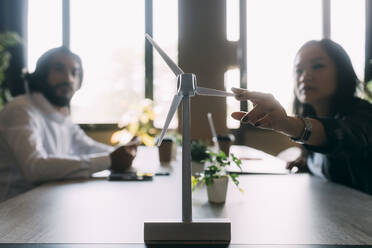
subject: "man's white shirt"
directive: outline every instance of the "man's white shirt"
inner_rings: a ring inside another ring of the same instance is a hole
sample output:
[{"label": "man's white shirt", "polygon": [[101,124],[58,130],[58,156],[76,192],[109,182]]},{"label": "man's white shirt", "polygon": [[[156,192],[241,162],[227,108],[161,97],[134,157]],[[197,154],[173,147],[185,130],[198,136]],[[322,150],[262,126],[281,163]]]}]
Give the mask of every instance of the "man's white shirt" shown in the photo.
[{"label": "man's white shirt", "polygon": [[47,181],[71,178],[86,178],[98,171],[104,170],[109,168],[111,163],[109,155],[114,149],[113,147],[97,142],[87,136],[81,128],[72,122],[70,116],[62,114],[55,109],[41,93],[33,93],[16,97],[9,103],[4,108],[0,113],[0,201],[4,200],[32,188],[36,185]]}]

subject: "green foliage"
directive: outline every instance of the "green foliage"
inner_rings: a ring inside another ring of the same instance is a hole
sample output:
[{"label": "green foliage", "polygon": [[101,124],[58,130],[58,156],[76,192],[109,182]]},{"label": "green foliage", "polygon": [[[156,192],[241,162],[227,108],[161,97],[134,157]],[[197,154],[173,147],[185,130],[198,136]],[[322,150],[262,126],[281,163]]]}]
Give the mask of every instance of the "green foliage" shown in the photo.
[{"label": "green foliage", "polygon": [[364,95],[365,99],[371,103],[372,103],[372,80],[371,80],[367,82],[366,85]]},{"label": "green foliage", "polygon": [[201,162],[209,158],[209,154],[207,144],[200,140],[193,140],[191,143],[191,155],[192,161]]},{"label": "green foliage", "polygon": [[150,146],[155,146],[155,138],[158,133],[157,129],[154,126],[154,122],[155,114],[153,109],[154,105],[152,100],[147,98],[142,101],[137,103],[136,107],[124,115],[125,117],[119,122],[119,126],[120,130],[117,131],[112,134],[110,141],[112,145],[125,145],[133,136],[137,136],[139,140],[141,145]]},{"label": "green foliage", "polygon": [[13,32],[3,32],[5,33],[0,33],[0,107],[4,105],[10,97],[10,92],[8,88],[5,84],[6,79],[5,77],[5,73],[9,66],[11,58],[11,54],[8,50],[9,48],[18,44],[22,41],[21,40],[18,34]]},{"label": "green foliage", "polygon": [[204,170],[204,171],[201,175],[196,177],[192,176],[192,190],[195,190],[197,186],[199,186],[205,183],[207,186],[212,185],[214,180],[223,176],[229,176],[241,192],[244,191],[239,187],[238,174],[234,173],[227,173],[226,169],[233,163],[241,169],[241,160],[236,157],[231,153],[229,158],[222,150],[220,153],[215,153],[208,150],[209,157],[205,161],[208,165]]},{"label": "green foliage", "polygon": [[140,114],[136,120],[131,122],[126,126],[126,130],[134,136],[137,136],[140,140],[141,144],[143,144],[147,146],[154,146],[155,144],[155,138],[158,132],[154,126],[154,122],[155,114],[153,110],[153,106],[154,104],[152,100],[150,99],[145,99],[145,100],[142,104],[143,106]]}]

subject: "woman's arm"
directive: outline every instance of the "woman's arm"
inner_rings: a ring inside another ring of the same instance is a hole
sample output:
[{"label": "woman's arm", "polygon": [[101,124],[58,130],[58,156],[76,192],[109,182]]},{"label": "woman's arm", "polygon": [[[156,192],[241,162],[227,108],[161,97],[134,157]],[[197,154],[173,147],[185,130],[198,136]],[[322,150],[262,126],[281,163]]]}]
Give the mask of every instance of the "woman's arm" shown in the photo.
[{"label": "woman's arm", "polygon": [[[322,123],[316,119],[308,118],[310,122],[312,127],[312,131],[310,137],[309,135],[309,139],[304,143],[306,144],[314,146],[326,146],[327,144],[327,137]],[[301,119],[297,117],[287,117],[287,121],[283,123],[281,130],[276,130],[286,135],[295,138],[297,138],[302,137],[301,136],[304,131],[305,125],[302,119]]]},{"label": "woman's arm", "polygon": [[[241,100],[249,100],[253,102],[254,108],[249,112],[234,112],[232,115],[233,118],[239,120],[244,123],[249,123],[260,128],[273,130],[294,138],[298,138],[302,136],[305,128],[305,123],[301,118],[288,116],[285,110],[275,98],[270,94],[248,91],[246,90],[233,88],[232,90],[236,95],[236,99]],[[325,146],[327,143],[327,137],[322,123],[319,120],[308,118],[312,126],[312,131],[309,139],[304,143],[314,146]]]},{"label": "woman's arm", "polygon": [[[310,137],[304,144],[306,148],[315,152],[326,153],[332,153],[344,156],[361,156],[365,157],[372,152],[372,105],[358,98],[350,103],[350,110],[340,118],[322,118],[318,117],[308,118],[312,126],[312,131]],[[268,129],[273,130],[294,138],[300,138],[304,130],[304,121],[297,117],[290,117],[276,99],[270,94],[255,92],[233,88],[233,91],[236,95],[236,99],[241,100],[249,100],[253,102],[254,108],[249,112],[236,112],[232,113],[232,117],[244,123],[249,123],[263,129]]]}]

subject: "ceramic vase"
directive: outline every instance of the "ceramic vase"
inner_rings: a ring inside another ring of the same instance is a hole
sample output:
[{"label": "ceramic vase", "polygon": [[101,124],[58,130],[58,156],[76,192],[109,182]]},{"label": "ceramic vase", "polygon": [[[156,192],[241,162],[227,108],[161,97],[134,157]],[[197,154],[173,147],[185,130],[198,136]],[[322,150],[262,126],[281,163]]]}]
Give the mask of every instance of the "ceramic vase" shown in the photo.
[{"label": "ceramic vase", "polygon": [[225,202],[226,201],[226,197],[228,184],[228,176],[223,176],[219,178],[213,180],[213,184],[208,186],[207,185],[208,201],[211,203],[216,203],[220,204]]}]

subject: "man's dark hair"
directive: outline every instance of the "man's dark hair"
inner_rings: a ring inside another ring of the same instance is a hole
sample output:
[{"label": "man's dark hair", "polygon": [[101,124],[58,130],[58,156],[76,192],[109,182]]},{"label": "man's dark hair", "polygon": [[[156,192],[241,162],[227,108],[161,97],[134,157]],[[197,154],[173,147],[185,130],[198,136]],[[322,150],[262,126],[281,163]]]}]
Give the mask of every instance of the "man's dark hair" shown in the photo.
[{"label": "man's dark hair", "polygon": [[[307,46],[315,44],[319,44],[324,50],[334,63],[336,71],[336,91],[331,102],[331,115],[334,115],[340,112],[344,109],[349,105],[351,100],[355,97],[356,90],[359,85],[360,81],[358,79],[351,62],[350,58],[342,46],[335,42],[329,39],[323,39],[319,40],[312,40],[307,42],[301,47],[299,51],[300,51]],[[302,104],[295,95],[295,98],[293,104],[293,110],[296,115],[305,116],[315,115],[315,111],[311,105],[307,104]]]},{"label": "man's dark hair", "polygon": [[79,56],[75,54],[69,49],[67,47],[61,46],[62,47],[53,48],[44,53],[37,61],[36,68],[34,72],[30,74],[26,74],[25,77],[28,83],[30,91],[34,91],[41,92],[43,88],[47,82],[48,75],[50,70],[52,60],[57,54],[62,53],[66,54],[70,56],[78,63],[80,67],[79,74],[79,89],[82,83],[83,77],[83,71],[82,62]]}]

